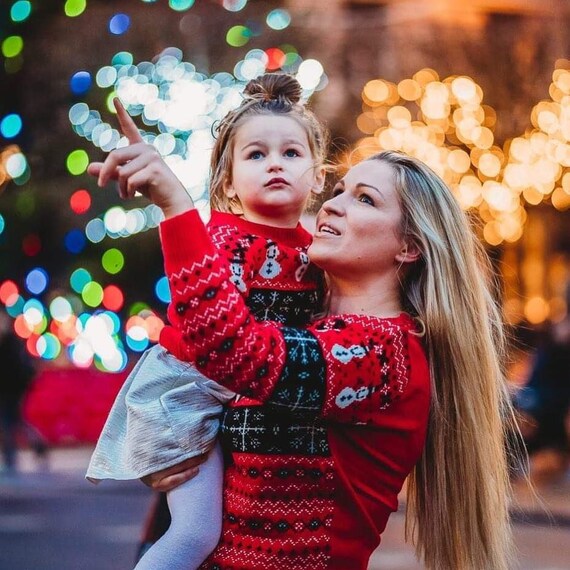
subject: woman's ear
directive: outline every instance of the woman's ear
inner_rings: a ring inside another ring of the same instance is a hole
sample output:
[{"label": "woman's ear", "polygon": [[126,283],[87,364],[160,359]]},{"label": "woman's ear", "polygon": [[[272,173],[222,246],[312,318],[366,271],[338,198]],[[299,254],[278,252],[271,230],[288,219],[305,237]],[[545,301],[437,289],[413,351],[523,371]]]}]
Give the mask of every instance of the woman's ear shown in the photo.
[{"label": "woman's ear", "polygon": [[395,260],[400,263],[412,263],[418,260],[421,256],[421,252],[417,246],[414,242],[404,242],[404,243],[400,251],[395,257]]},{"label": "woman's ear", "polygon": [[318,195],[322,193],[324,189],[324,187],[326,176],[326,169],[322,166],[315,169],[315,174],[314,183],[311,189],[311,193]]}]

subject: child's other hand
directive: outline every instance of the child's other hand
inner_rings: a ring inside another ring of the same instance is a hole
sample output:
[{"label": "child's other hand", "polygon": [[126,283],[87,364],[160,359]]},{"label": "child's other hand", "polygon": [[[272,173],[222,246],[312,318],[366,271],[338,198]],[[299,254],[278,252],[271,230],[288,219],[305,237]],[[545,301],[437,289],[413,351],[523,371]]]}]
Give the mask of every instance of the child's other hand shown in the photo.
[{"label": "child's other hand", "polygon": [[197,475],[199,471],[198,466],[207,460],[207,454],[203,454],[198,456],[188,459],[176,465],[141,478],[142,482],[156,491],[165,492],[169,491],[177,487],[183,483],[191,479]]},{"label": "child's other hand", "polygon": [[115,98],[114,103],[121,132],[129,139],[129,145],[112,151],[102,163],[96,162],[90,164],[87,171],[91,175],[97,177],[99,186],[104,186],[111,180],[118,181],[118,191],[121,198],[126,199],[133,198],[136,192],[141,193],[162,209],[166,217],[171,217],[194,207],[192,200],[185,190],[181,183],[164,161],[154,146],[144,142],[134,122],[119,100]]}]

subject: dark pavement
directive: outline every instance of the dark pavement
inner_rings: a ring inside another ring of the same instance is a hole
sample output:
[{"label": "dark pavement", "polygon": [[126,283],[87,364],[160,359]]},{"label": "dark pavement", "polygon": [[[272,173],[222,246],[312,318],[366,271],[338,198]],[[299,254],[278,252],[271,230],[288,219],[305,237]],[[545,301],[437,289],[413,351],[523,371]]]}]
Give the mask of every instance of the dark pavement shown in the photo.
[{"label": "dark pavement", "polygon": [[[120,483],[114,482],[95,486],[82,479],[89,456],[90,448],[52,450],[46,466],[37,466],[28,451],[21,454],[21,472],[15,476],[0,475],[0,570],[132,570],[137,542],[152,495],[143,485],[137,482]],[[570,474],[564,479],[539,489],[544,505],[540,505],[523,489],[517,493],[515,536],[519,554],[519,569],[524,570],[570,570]],[[370,570],[421,570],[415,559],[411,547],[403,542],[403,515],[397,512],[391,519],[383,539],[382,549],[371,559]]]}]

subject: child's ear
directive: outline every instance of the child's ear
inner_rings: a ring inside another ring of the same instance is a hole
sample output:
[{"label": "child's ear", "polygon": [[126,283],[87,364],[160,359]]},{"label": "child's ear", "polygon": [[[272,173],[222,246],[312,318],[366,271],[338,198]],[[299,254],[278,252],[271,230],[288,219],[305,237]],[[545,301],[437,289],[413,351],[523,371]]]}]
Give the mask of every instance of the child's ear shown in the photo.
[{"label": "child's ear", "polygon": [[326,176],[326,170],[323,166],[315,169],[315,177],[313,187],[312,185],[311,191],[313,194],[318,195],[322,193],[324,189],[324,187]]},{"label": "child's ear", "polygon": [[223,184],[223,189],[226,196],[231,199],[236,197],[236,193],[234,187],[233,189],[232,181],[228,178],[227,177]]}]

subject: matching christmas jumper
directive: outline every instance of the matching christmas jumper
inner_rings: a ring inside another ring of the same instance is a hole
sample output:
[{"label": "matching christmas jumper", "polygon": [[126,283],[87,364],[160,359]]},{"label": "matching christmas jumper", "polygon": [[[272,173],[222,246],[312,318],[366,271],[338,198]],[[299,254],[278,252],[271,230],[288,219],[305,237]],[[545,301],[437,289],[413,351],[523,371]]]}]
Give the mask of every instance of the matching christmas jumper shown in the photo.
[{"label": "matching christmas jumper", "polygon": [[[226,260],[229,271],[228,278],[240,292],[254,317],[259,320],[272,320],[292,326],[303,326],[309,321],[313,313],[320,308],[322,301],[322,274],[315,266],[310,264],[306,251],[311,242],[311,235],[299,224],[294,228],[280,228],[251,222],[232,214],[213,210],[207,226],[212,243]],[[180,332],[181,316],[174,302],[168,306],[168,317],[171,324],[161,331],[160,343],[180,360],[191,361],[187,349],[182,342]],[[192,236],[194,213],[188,226],[176,237],[180,242],[188,240],[190,247],[194,244]]]},{"label": "matching christmas jumper", "polygon": [[[420,457],[424,445],[429,411],[430,387],[428,366],[420,338],[415,332],[415,321],[405,314],[390,318],[355,315],[334,315],[300,327],[256,321],[244,301],[227,258],[219,253],[196,212],[192,211],[162,222],[160,230],[166,270],[181,336],[161,339],[166,349],[180,351],[183,360],[191,360],[206,375],[242,396],[227,409],[222,425],[222,443],[230,457],[225,471],[223,532],[220,544],[200,568],[207,570],[365,570],[390,514],[397,509],[397,497],[406,477]],[[185,237],[191,227],[192,240]]]}]

